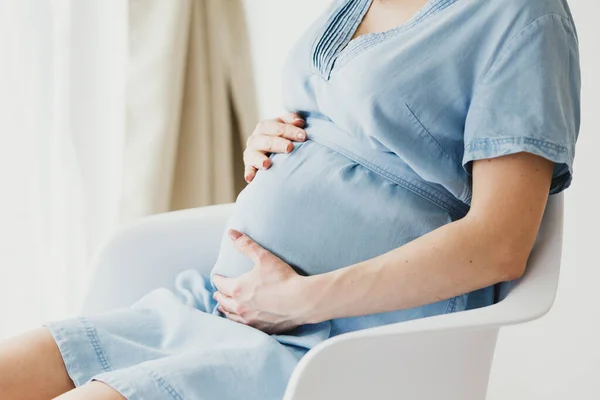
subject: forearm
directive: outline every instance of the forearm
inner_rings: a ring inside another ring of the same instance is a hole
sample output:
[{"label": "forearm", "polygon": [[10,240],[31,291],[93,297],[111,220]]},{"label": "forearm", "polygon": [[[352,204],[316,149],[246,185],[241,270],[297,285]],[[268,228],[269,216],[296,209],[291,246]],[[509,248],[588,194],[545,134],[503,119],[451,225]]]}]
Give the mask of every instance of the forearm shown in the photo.
[{"label": "forearm", "polygon": [[261,247],[249,237],[233,230],[229,233],[237,249],[251,258],[255,265],[251,271],[236,278],[213,276],[213,282],[217,289],[214,296],[227,318],[272,333],[284,332],[295,326],[339,318],[372,314],[412,308],[446,299],[503,281],[515,279],[522,275],[537,235],[547,201],[554,164],[544,158],[524,152],[475,162],[472,167],[473,185],[471,205],[468,215],[460,220],[448,224],[379,257],[325,274],[305,277],[297,274],[290,265]]},{"label": "forearm", "polygon": [[523,268],[527,259],[510,250],[508,242],[500,240],[493,227],[474,218],[466,218],[444,226],[379,257],[325,274],[308,278],[308,286],[314,300],[308,320],[313,323],[331,319],[363,315],[412,308],[446,299],[516,277]]}]

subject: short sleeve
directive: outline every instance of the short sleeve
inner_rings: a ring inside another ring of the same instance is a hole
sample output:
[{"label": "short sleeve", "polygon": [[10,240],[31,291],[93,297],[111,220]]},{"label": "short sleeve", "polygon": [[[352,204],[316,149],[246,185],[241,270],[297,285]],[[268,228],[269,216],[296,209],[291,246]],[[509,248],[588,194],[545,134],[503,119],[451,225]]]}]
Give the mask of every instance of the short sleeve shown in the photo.
[{"label": "short sleeve", "polygon": [[521,152],[529,152],[543,157],[555,163],[555,167],[550,194],[558,193],[570,185],[573,171],[573,163],[580,122],[580,90],[581,82],[579,64],[578,44],[574,26],[569,19],[556,15],[546,15],[530,23],[507,43],[481,81],[476,87],[470,104],[465,124],[463,166],[470,175],[472,161]]}]

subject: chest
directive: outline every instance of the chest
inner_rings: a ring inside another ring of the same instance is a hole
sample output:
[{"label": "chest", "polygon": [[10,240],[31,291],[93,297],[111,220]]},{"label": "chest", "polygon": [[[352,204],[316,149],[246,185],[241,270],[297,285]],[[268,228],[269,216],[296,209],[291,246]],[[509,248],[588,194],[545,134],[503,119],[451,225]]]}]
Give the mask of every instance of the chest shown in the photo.
[{"label": "chest", "polygon": [[381,14],[393,14],[390,9],[376,7],[378,0],[339,0],[333,9],[318,20],[291,52],[284,73],[284,104],[287,109],[317,114],[333,122],[349,135],[359,139],[368,139],[371,145],[398,154],[410,148],[412,152],[406,157],[414,157],[420,145],[425,153],[431,150],[423,144],[430,144],[442,156],[456,162],[461,158],[465,118],[476,82],[487,66],[487,60],[494,51],[479,44],[488,39],[480,32],[485,32],[485,18],[470,18],[478,2],[458,0],[442,0],[416,1],[399,13],[384,20]]},{"label": "chest", "polygon": [[374,33],[379,33],[394,29],[408,21],[427,3],[427,0],[375,0],[370,3],[369,8],[352,37],[353,40],[363,35]]}]

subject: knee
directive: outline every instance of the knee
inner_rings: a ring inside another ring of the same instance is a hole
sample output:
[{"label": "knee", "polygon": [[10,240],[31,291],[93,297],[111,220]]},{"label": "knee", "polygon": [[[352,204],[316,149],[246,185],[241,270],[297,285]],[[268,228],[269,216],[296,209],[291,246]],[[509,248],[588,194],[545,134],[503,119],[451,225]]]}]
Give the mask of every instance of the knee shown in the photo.
[{"label": "knee", "polygon": [[41,328],[34,331],[0,342],[0,397],[5,398],[37,399],[44,398],[52,398],[73,389],[74,385],[67,372],[58,347],[48,329]]},{"label": "knee", "polygon": [[63,378],[67,375],[63,360],[59,348],[49,330],[45,328],[40,328],[21,335],[10,338],[0,342],[0,379],[3,376],[12,376],[19,375],[51,377],[59,376]]},{"label": "knee", "polygon": [[58,354],[58,348],[54,339],[49,330],[45,328],[41,328],[10,338],[0,341],[0,358],[5,358],[12,354],[17,353],[21,354],[28,353],[36,354],[38,357],[49,353]]},{"label": "knee", "polygon": [[97,381],[93,381],[76,389],[69,391],[53,400],[128,400],[117,391],[105,383]]}]

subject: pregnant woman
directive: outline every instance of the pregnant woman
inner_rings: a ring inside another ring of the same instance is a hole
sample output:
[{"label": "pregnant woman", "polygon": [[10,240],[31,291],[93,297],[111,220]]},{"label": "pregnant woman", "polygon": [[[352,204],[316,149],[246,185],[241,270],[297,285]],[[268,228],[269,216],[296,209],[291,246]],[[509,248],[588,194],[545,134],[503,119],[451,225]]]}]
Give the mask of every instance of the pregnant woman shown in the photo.
[{"label": "pregnant woman", "polygon": [[364,328],[486,306],[498,301],[497,283],[517,279],[523,274],[549,196],[569,187],[579,123],[580,78],[576,31],[565,0],[337,0],[293,48],[285,69],[284,98],[289,115],[259,124],[245,153],[247,188],[240,194],[211,277],[187,270],[178,277],[174,293],[163,288],[150,293],[130,308],[56,323],[0,344],[0,397],[4,399],[186,399],[280,399],[296,363],[308,350],[329,337]]}]

